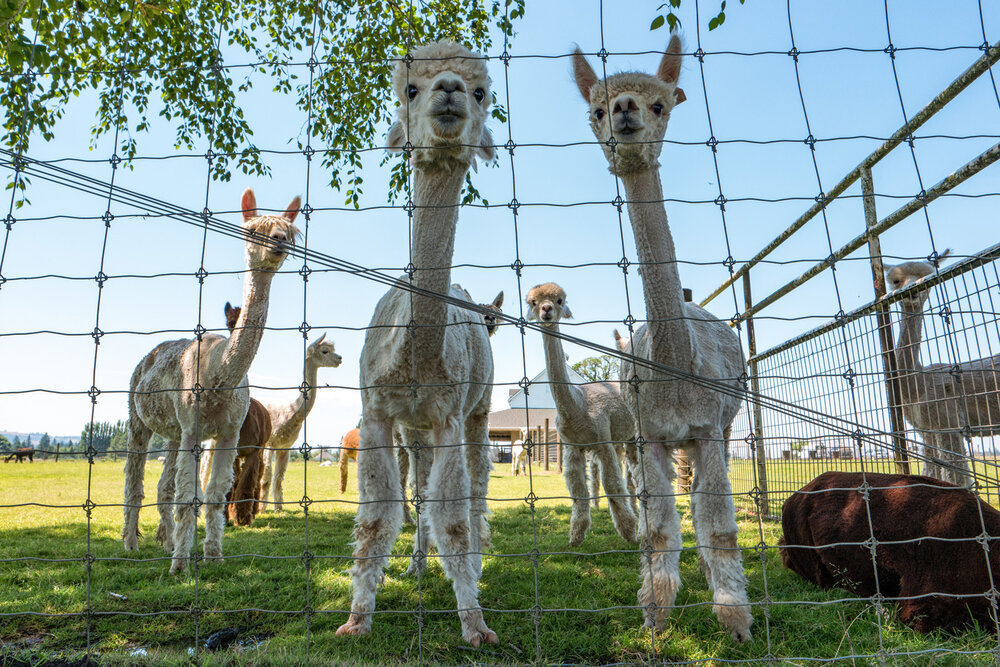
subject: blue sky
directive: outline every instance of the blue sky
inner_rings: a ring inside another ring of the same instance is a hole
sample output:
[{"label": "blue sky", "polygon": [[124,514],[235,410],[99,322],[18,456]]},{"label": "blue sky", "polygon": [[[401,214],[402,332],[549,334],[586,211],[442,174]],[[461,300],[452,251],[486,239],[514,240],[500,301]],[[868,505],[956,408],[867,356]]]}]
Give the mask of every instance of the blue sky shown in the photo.
[{"label": "blue sky", "polygon": [[[588,54],[601,50],[602,14],[598,1],[530,1],[509,49],[514,58],[505,76],[498,43],[489,63],[494,89],[510,112],[510,124],[492,126],[498,145],[510,138],[519,145],[512,158],[501,149],[495,168],[479,168],[476,185],[494,206],[461,210],[454,263],[492,265],[501,268],[456,268],[452,276],[482,302],[505,290],[505,312],[518,315],[524,292],[536,283],[554,279],[565,288],[577,322],[570,333],[606,345],[629,309],[641,319],[643,311],[637,275],[629,273],[630,304],[626,304],[624,278],[615,265],[624,253],[635,261],[631,229],[610,203],[619,192],[597,145],[529,146],[525,144],[571,144],[593,140],[567,57],[576,42]],[[700,300],[727,277],[725,233],[716,197],[723,191],[732,256],[746,260],[810,206],[820,189],[809,148],[802,141],[809,134],[796,82],[786,5],[752,0],[743,6],[731,1],[725,26],[710,33],[704,27],[718,4],[704,1],[700,21],[704,66],[686,56],[680,80],[689,100],[673,112],[667,139],[661,159],[667,210],[685,282]],[[873,149],[886,137],[904,122],[887,47],[886,11],[880,2],[796,2],[789,9],[798,51],[861,48],[799,55],[799,68],[806,114],[817,143],[815,157],[823,189],[828,189]],[[384,287],[351,275],[314,272],[305,291],[293,259],[273,283],[268,326],[290,329],[266,333],[250,375],[252,385],[293,388],[301,382],[303,317],[335,341],[345,364],[319,372],[324,387],[308,423],[310,443],[335,444],[360,416],[357,363],[367,322]],[[185,276],[110,280],[102,296],[99,325],[106,332],[192,331],[199,322],[199,285],[194,277],[202,252],[202,232],[172,220],[127,216],[135,211],[114,204],[104,270],[108,275],[178,272]],[[44,279],[7,282],[0,291],[0,333],[46,330],[76,333],[0,337],[0,391],[37,390],[84,392],[91,386],[98,287],[93,280]],[[327,187],[328,175],[314,168],[308,178],[303,155],[270,156],[271,179],[234,175],[231,183],[207,182],[204,158],[176,156],[171,126],[158,119],[149,134],[139,136],[139,155],[176,157],[139,161],[116,176],[116,184],[198,211],[206,206],[234,223],[241,189],[252,185],[262,208],[283,208],[295,194],[307,195],[312,207],[341,209],[345,197]],[[100,265],[105,201],[36,180],[9,238],[3,273],[7,279],[38,275],[95,276]],[[978,2],[888,2],[888,20],[894,46],[950,49],[897,51],[895,59],[905,110],[913,115],[981,54],[974,48],[984,41]],[[918,131],[918,135],[993,136],[969,139],[928,138],[917,141],[914,149],[925,188],[997,142],[1000,104],[986,75]],[[883,236],[884,254],[918,258],[946,246],[963,256],[997,243],[997,196],[941,198],[921,214]],[[309,227],[310,248],[396,274],[408,261],[405,212],[331,210],[314,215]],[[668,34],[647,29],[659,2],[616,2],[604,4],[603,31],[608,71],[655,69]],[[129,375],[140,358],[157,343],[183,334],[112,333],[103,337],[97,356],[97,420],[124,419]],[[73,158],[62,165],[107,181],[110,177],[111,138],[89,147],[96,98],[83,95],[71,105],[52,142],[34,141],[29,155],[39,159]],[[91,401],[85,394],[23,393],[0,397],[0,428],[74,435],[90,417]],[[758,348],[764,349],[830,319],[840,308],[829,271],[765,311],[758,321]],[[865,229],[859,185],[827,210],[771,256],[777,260],[818,260],[829,254],[827,230],[836,248]],[[200,322],[221,329],[223,302],[240,300],[243,267],[242,243],[226,237],[207,237]],[[243,104],[259,147],[286,151],[306,121],[291,99],[271,92],[263,74]],[[494,408],[503,410],[508,387],[542,369],[541,334],[525,334],[507,326],[492,339],[497,370]],[[881,217],[920,190],[911,154],[907,148],[890,154],[873,171]],[[841,262],[836,277],[845,311],[869,302],[873,294],[866,260]],[[363,207],[385,205],[389,178],[377,152],[365,156]],[[761,267],[752,273],[758,299],[812,265],[802,262]],[[1000,193],[1000,168],[995,165],[958,188],[960,194]],[[688,0],[679,12],[687,53],[699,47],[695,3]],[[1000,5],[989,1],[981,7],[987,41],[1000,40]],[[729,291],[709,306],[722,319],[737,311]],[[519,280],[508,265],[518,259],[529,265],[609,264],[568,269],[530,265]],[[265,402],[293,399],[295,390],[253,390]],[[718,146],[718,179],[709,146],[709,111]],[[515,194],[521,205],[516,230],[507,204]],[[568,345],[571,362],[591,355],[586,349]],[[738,201],[743,198],[792,199],[788,201]],[[766,317],[810,316],[792,322]]]}]

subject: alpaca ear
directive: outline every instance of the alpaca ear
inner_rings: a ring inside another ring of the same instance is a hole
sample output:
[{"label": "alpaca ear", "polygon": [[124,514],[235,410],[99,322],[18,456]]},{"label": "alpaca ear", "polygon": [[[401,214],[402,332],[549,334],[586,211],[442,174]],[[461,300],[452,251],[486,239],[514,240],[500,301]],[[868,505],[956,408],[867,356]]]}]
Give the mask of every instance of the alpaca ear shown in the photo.
[{"label": "alpaca ear", "polygon": [[[657,70],[657,77],[667,83],[671,83],[676,84],[679,78],[682,59],[682,45],[679,37],[675,33],[671,38],[664,56]],[[686,98],[681,91],[679,97]],[[676,103],[680,103],[684,99],[679,99]]]},{"label": "alpaca ear", "polygon": [[[476,156],[481,157],[486,163],[492,162],[495,158],[495,152],[492,135],[489,129],[484,126],[479,146],[478,146],[475,151]],[[475,160],[473,163],[473,167],[475,170]]]},{"label": "alpaca ear", "polygon": [[565,301],[562,308],[562,314],[561,319],[572,319],[573,317],[571,311]]},{"label": "alpaca ear", "polygon": [[687,99],[683,89],[679,87],[677,87],[674,92],[675,96],[674,106],[679,105]]},{"label": "alpaca ear", "polygon": [[297,196],[289,203],[285,211],[282,215],[290,222],[294,222],[294,221],[300,210],[301,206],[301,197]]},{"label": "alpaca ear", "polygon": [[576,47],[573,53],[572,58],[574,78],[580,92],[585,101],[589,104],[591,102],[590,95],[591,90],[598,80],[594,71],[587,61],[579,47]]},{"label": "alpaca ear", "polygon": [[405,130],[402,122],[398,121],[393,124],[388,133],[386,139],[386,151],[391,154],[398,154],[402,152],[406,139]]},{"label": "alpaca ear", "polygon": [[314,341],[313,345],[318,345],[325,339],[326,333],[325,331],[316,341]]},{"label": "alpaca ear", "polygon": [[249,220],[253,218],[258,217],[256,200],[252,188],[247,188],[243,193],[241,199],[241,208],[244,221]]},{"label": "alpaca ear", "polygon": [[499,309],[502,306],[504,298],[504,292],[500,291],[493,301],[492,305]]}]

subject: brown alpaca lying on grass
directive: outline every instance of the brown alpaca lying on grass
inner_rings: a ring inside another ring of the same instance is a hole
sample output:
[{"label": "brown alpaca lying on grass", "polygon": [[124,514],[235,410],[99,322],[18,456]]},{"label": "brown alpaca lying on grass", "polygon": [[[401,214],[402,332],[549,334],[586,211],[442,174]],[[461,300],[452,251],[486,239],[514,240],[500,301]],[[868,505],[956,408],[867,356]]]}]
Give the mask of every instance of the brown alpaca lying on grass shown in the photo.
[{"label": "brown alpaca lying on grass", "polygon": [[[990,632],[996,630],[992,607],[985,594],[991,589],[991,575],[1000,576],[1000,547],[994,539],[1000,537],[1000,512],[963,488],[926,476],[839,472],[825,472],[786,500],[782,513],[783,538],[779,542],[783,565],[822,588],[842,587],[859,596],[872,596],[879,592],[886,598],[916,598],[898,600],[900,620],[920,633],[939,629],[955,631],[976,621]],[[977,538],[983,534],[983,526],[990,537],[988,567],[983,545]],[[874,537],[877,542],[877,576],[867,541]],[[865,480],[869,486],[868,510],[859,488]]]}]

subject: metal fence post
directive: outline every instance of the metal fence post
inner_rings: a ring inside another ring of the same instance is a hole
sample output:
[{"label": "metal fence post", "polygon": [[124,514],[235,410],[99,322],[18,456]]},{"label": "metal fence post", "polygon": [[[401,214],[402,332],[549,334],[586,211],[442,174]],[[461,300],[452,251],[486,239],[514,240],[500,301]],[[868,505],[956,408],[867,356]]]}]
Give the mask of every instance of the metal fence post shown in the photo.
[{"label": "metal fence post", "polygon": [[544,424],[544,470],[548,471],[550,468],[550,432],[549,419],[545,417]]},{"label": "metal fence post", "polygon": [[[757,473],[757,484],[759,495],[759,511],[764,516],[770,516],[766,463],[766,447],[763,433],[762,410],[760,400],[760,389],[757,369],[755,336],[754,334],[753,317],[749,316],[744,321],[746,325],[749,357],[749,368],[752,397],[753,424],[754,442],[752,447]],[[747,312],[751,311],[753,304],[750,281],[750,271],[746,271],[743,277],[745,307]]]},{"label": "metal fence post", "polygon": [[[876,307],[876,317],[881,348],[885,379],[886,396],[889,407],[889,416],[897,472],[901,474],[910,474],[907,445],[905,437],[905,426],[902,411],[902,396],[893,340],[891,319],[888,305],[879,302]],[[871,168],[866,165],[861,168],[861,180],[866,226],[869,231],[868,243],[874,291],[876,301],[886,294],[885,272],[881,254],[879,235],[871,230],[878,224]]]}]

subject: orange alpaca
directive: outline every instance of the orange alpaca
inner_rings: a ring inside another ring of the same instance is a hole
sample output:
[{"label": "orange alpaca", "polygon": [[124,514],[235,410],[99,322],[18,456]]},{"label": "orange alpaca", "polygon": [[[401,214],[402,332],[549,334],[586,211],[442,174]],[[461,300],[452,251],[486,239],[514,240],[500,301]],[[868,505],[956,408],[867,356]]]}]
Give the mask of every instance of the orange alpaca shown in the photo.
[{"label": "orange alpaca", "polygon": [[360,428],[355,428],[348,432],[342,439],[339,463],[340,473],[340,490],[342,494],[346,491],[348,475],[348,462],[351,460],[357,461],[358,450],[360,446]]}]

